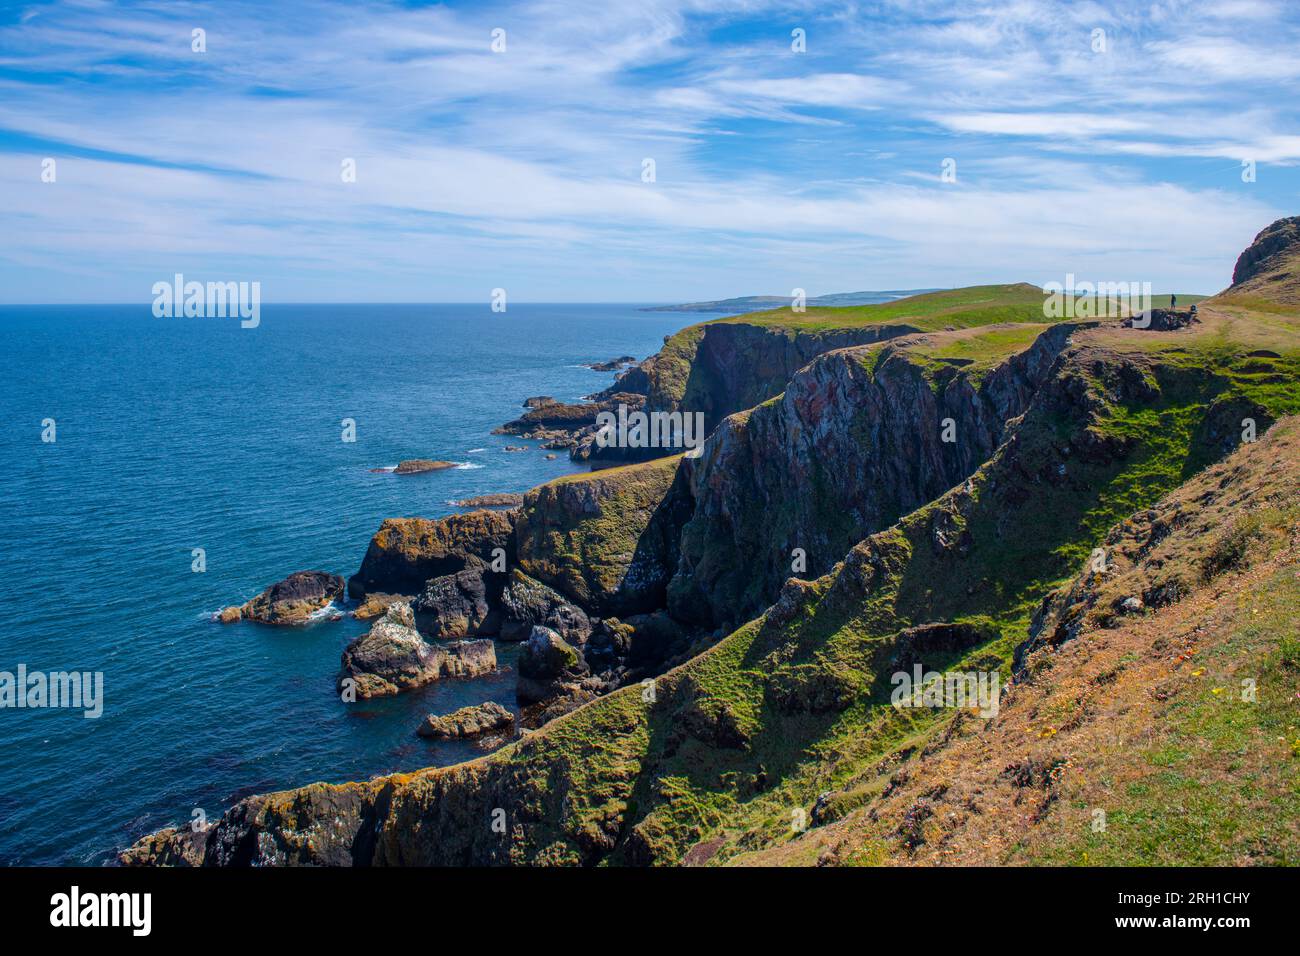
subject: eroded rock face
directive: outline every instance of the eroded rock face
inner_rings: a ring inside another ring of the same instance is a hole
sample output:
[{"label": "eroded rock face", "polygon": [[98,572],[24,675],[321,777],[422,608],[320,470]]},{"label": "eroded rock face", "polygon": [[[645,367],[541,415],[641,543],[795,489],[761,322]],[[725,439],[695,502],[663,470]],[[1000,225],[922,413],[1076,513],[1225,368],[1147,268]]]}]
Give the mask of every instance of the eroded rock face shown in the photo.
[{"label": "eroded rock face", "polygon": [[482,704],[467,706],[447,715],[428,715],[417,731],[418,736],[436,739],[461,739],[478,737],[488,733],[504,731],[513,727],[515,718],[509,710],[500,704],[490,701]]},{"label": "eroded rock face", "polygon": [[1277,220],[1259,233],[1251,244],[1240,254],[1233,271],[1233,286],[1239,286],[1282,265],[1282,254],[1294,252],[1300,245],[1300,217],[1291,217]]},{"label": "eroded rock face", "polygon": [[501,623],[499,634],[502,640],[519,641],[527,639],[535,626],[541,625],[552,629],[568,642],[580,646],[587,641],[592,629],[591,621],[582,609],[568,601],[558,592],[515,569],[501,595]]},{"label": "eroded rock face", "polygon": [[417,629],[427,637],[446,640],[497,633],[501,617],[495,610],[501,589],[500,578],[504,576],[481,567],[476,567],[429,580],[424,589],[411,603]]},{"label": "eroded rock face", "polygon": [[225,609],[217,616],[224,624],[243,619],[278,626],[305,624],[312,615],[343,597],[344,585],[342,577],[322,571],[299,571],[272,585],[243,605]]},{"label": "eroded rock face", "polygon": [[491,640],[474,640],[435,645],[425,641],[414,627],[414,617],[408,604],[396,604],[365,634],[350,643],[343,653],[339,689],[346,692],[348,679],[352,681],[357,699],[391,695],[446,677],[471,677],[490,672],[496,668],[495,650]]},{"label": "eroded rock face", "polygon": [[[895,344],[842,349],[824,354],[794,375],[782,397],[726,419],[708,439],[698,459],[686,461],[696,510],[681,535],[681,556],[668,593],[668,608],[675,617],[705,627],[738,625],[775,600],[784,581],[792,575],[813,578],[829,570],[853,544],[941,494],[973,472],[1001,442],[1009,419],[1023,412],[1072,329],[1060,327],[978,381],[961,367],[929,367]],[[945,420],[952,420],[950,440],[945,440]]]},{"label": "eroded rock face", "polygon": [[664,611],[646,615],[633,615],[624,619],[606,618],[601,620],[582,649],[589,666],[609,684],[618,686],[661,671],[683,660],[690,645],[690,634]]},{"label": "eroded rock face", "polygon": [[371,541],[360,569],[348,582],[348,593],[356,599],[374,591],[404,594],[420,594],[428,580],[493,561],[493,550],[499,548],[510,554],[514,549],[513,512],[479,510],[434,520],[419,518],[387,518]]},{"label": "eroded rock face", "polygon": [[677,478],[679,459],[674,458],[561,479],[528,491],[518,521],[518,560],[523,572],[556,590],[594,615],[644,613],[663,608],[667,584],[676,565],[678,532],[693,507],[685,480]]}]

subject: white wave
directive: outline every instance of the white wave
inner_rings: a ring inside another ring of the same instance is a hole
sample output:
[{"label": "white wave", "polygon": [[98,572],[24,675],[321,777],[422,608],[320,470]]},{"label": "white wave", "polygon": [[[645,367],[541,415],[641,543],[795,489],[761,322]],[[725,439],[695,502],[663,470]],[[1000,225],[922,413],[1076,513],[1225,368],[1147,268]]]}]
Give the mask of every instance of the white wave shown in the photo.
[{"label": "white wave", "polygon": [[327,620],[335,615],[342,613],[332,600],[330,603],[310,614],[307,619],[307,623],[312,623],[323,620]]},{"label": "white wave", "polygon": [[470,449],[468,453],[472,454],[485,452],[488,449],[484,448],[473,448],[475,449]]},{"label": "white wave", "polygon": [[457,470],[473,470],[485,468],[486,466],[481,464],[465,462],[467,463],[459,463],[455,466]]}]

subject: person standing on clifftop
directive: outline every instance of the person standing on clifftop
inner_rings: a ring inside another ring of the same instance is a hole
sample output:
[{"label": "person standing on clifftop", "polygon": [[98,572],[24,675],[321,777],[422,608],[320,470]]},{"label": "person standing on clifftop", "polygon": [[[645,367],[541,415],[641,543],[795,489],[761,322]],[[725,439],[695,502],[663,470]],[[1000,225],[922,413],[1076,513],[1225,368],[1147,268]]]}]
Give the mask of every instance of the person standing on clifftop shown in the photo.
[{"label": "person standing on clifftop", "polygon": [[1170,299],[1170,311],[1174,310],[1176,307],[1176,294],[1171,294]]}]

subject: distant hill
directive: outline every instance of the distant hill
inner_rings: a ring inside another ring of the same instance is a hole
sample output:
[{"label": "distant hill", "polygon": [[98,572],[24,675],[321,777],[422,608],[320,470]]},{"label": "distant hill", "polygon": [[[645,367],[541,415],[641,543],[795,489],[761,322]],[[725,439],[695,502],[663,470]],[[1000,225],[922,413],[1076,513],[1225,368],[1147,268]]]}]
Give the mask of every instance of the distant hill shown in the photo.
[{"label": "distant hill", "polygon": [[[790,305],[793,300],[790,296],[759,295],[738,297],[721,300],[642,308],[641,311],[665,312],[740,313],[777,308]],[[922,293],[940,291],[935,289],[918,289],[914,290],[869,291],[830,294],[807,298],[807,305],[811,307],[835,307],[882,304]]]}]

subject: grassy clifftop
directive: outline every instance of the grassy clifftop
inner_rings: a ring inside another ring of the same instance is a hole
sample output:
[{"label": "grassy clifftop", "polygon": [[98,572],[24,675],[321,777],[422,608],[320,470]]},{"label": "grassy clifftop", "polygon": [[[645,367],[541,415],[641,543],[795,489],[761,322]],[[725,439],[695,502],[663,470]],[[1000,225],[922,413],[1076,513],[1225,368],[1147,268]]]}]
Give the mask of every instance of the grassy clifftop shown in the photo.
[{"label": "grassy clifftop", "polygon": [[935,331],[947,328],[963,328],[1007,322],[1043,322],[1045,294],[1041,288],[1028,283],[977,286],[922,294],[876,305],[825,308],[813,307],[799,314],[788,307],[713,320],[717,323],[743,324],[800,331],[820,331],[860,327],[868,325],[903,324],[916,331]]}]

